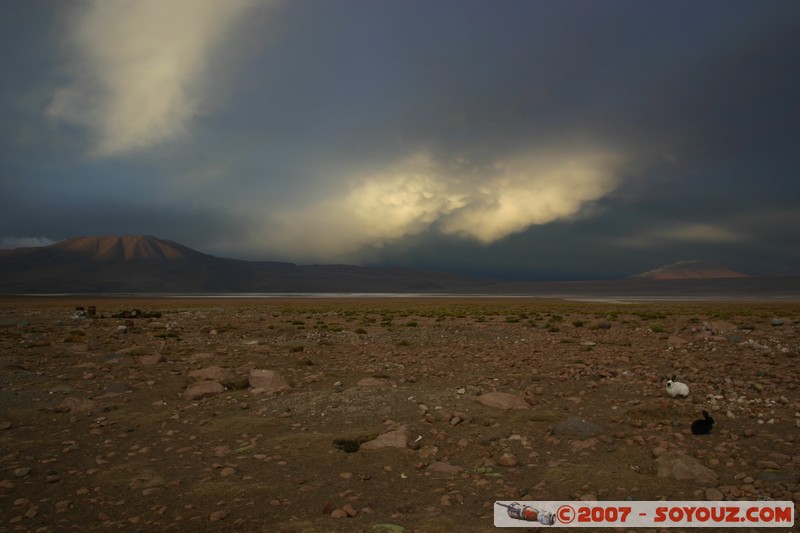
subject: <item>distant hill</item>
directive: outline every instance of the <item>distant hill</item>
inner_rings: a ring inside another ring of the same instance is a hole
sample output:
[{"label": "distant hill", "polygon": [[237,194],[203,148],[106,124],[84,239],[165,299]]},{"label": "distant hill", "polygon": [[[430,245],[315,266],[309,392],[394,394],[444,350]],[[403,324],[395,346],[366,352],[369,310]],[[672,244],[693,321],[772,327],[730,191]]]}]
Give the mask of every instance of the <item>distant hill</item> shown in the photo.
[{"label": "distant hill", "polygon": [[735,271],[723,266],[706,261],[692,260],[683,260],[632,276],[632,278],[658,280],[679,280],[702,279],[716,279],[745,278],[750,277],[746,274]]},{"label": "distant hill", "polygon": [[286,262],[245,261],[208,255],[171,241],[149,236],[74,237],[48,246],[0,250],[0,294],[46,294],[69,293],[115,294],[330,293],[393,293],[519,295],[559,298],[635,298],[639,297],[756,298],[800,299],[800,277],[768,278],[752,278],[719,266],[693,261],[684,261],[622,280],[549,282],[503,282],[471,278],[453,274],[411,269],[371,268],[348,265],[298,265]]},{"label": "distant hill", "polygon": [[73,238],[43,247],[0,250],[0,293],[155,293],[330,292],[467,292],[487,286],[487,282],[450,274],[410,269],[379,269],[345,265],[313,265],[299,266],[294,263],[246,261],[217,257],[199,252],[174,242],[150,236],[103,236]]}]

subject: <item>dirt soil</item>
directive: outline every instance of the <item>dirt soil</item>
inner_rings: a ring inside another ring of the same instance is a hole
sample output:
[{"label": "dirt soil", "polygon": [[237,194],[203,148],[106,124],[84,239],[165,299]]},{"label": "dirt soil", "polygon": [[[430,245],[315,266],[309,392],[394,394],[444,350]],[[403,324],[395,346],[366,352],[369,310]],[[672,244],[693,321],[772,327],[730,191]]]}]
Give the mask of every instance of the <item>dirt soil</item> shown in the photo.
[{"label": "dirt soil", "polygon": [[[0,531],[65,531],[448,532],[492,531],[495,500],[800,500],[800,304],[760,302],[657,302],[629,304],[526,299],[127,299],[122,298],[0,298]],[[674,374],[691,388],[688,399],[673,399],[666,393],[663,376]],[[716,421],[709,435],[692,435],[690,425],[706,409]],[[665,459],[688,456],[698,466],[683,480]],[[514,401],[506,409],[487,399]]]}]

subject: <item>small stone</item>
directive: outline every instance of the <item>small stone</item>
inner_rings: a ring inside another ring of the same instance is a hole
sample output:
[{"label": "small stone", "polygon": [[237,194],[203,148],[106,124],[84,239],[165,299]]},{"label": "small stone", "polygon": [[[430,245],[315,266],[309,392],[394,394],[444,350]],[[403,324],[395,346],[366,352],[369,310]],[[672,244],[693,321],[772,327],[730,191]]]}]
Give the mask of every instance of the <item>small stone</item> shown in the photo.
[{"label": "small stone", "polygon": [[409,432],[407,427],[404,426],[396,430],[385,433],[373,440],[362,444],[359,449],[366,450],[371,450],[388,447],[405,448],[407,447],[409,436]]},{"label": "small stone", "polygon": [[62,512],[69,508],[71,502],[68,500],[61,500],[56,503],[55,506],[57,512]]},{"label": "small stone", "polygon": [[137,361],[139,365],[145,366],[149,366],[158,364],[166,361],[165,355],[161,354],[153,354],[151,355],[147,355],[138,357]]},{"label": "small stone", "polygon": [[338,508],[336,509],[335,509],[330,513],[330,517],[336,519],[341,519],[349,517],[348,516],[348,514],[344,509]]},{"label": "small stone", "polygon": [[31,468],[29,467],[19,467],[21,468],[17,468],[12,471],[13,476],[17,478],[23,478],[27,476],[31,472]]},{"label": "small stone", "polygon": [[766,469],[777,470],[781,467],[774,461],[768,460],[761,460],[756,462],[756,466],[761,469]]},{"label": "small stone", "polygon": [[519,460],[514,454],[509,452],[506,452],[496,459],[496,463],[501,466],[508,467],[514,467],[519,464]]},{"label": "small stone", "polygon": [[357,386],[362,387],[387,387],[390,383],[385,379],[371,377],[367,377],[362,379],[357,382]]},{"label": "small stone", "polygon": [[724,496],[721,491],[716,488],[710,487],[705,489],[705,497],[707,501],[724,501]]},{"label": "small stone", "polygon": [[656,459],[658,470],[657,477],[664,477],[673,478],[680,481],[687,480],[691,480],[701,487],[709,487],[716,486],[718,482],[718,475],[712,470],[704,466],[696,459],[684,453],[676,451],[671,451],[663,454]]},{"label": "small stone", "polygon": [[426,469],[431,472],[449,474],[455,474],[460,472],[464,469],[461,467],[447,463],[437,461],[431,464]]},{"label": "small stone", "polygon": [[488,406],[506,410],[519,409],[529,409],[529,405],[522,396],[514,394],[499,392],[491,392],[477,396],[477,401],[482,404]]},{"label": "small stone", "polygon": [[287,381],[276,371],[255,369],[250,371],[248,378],[249,386],[253,389],[258,389],[267,392],[276,392],[286,390],[290,390],[291,388]]},{"label": "small stone", "polygon": [[72,413],[89,413],[97,408],[97,404],[91,399],[82,399],[71,397],[66,397],[60,404],[58,409]]},{"label": "small stone", "polygon": [[188,386],[182,397],[188,400],[197,400],[215,396],[224,392],[224,387],[219,382],[213,381],[202,381]]},{"label": "small stone", "polygon": [[356,510],[352,505],[348,504],[347,504],[342,507],[342,508],[347,514],[350,517],[354,517],[358,514]]},{"label": "small stone", "polygon": [[227,513],[224,511],[213,511],[209,516],[209,521],[212,522],[216,522],[222,520],[227,517]]},{"label": "small stone", "polygon": [[230,371],[217,366],[210,366],[205,368],[193,371],[188,374],[190,378],[196,381],[217,381],[224,384],[225,383],[230,382],[234,379],[234,375]]}]

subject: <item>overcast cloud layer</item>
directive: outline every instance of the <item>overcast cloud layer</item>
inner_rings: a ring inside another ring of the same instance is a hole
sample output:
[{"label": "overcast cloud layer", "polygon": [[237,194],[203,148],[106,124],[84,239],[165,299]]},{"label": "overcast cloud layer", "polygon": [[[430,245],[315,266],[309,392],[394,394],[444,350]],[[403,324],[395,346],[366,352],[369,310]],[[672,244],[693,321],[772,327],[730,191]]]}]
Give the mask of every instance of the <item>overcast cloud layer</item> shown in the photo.
[{"label": "overcast cloud layer", "polygon": [[617,278],[683,259],[706,259],[755,275],[800,275],[800,159],[796,156],[800,118],[800,5],[793,1],[709,3],[415,1],[408,2],[209,0],[139,0],[131,2],[8,2],[0,6],[0,65],[7,74],[0,82],[0,242],[3,247],[44,244],[78,235],[153,234],[217,255],[251,259],[422,267],[515,279]]}]

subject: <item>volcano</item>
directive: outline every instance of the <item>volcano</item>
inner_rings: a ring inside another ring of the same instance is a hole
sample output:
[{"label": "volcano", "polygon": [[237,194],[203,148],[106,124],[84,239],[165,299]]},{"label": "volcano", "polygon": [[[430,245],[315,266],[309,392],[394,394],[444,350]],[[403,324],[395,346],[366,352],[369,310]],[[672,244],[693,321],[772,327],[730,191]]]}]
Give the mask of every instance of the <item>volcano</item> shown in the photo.
[{"label": "volcano", "polygon": [[748,278],[748,275],[708,261],[692,260],[683,260],[632,276],[634,278],[641,279],[664,280],[713,279]]}]

